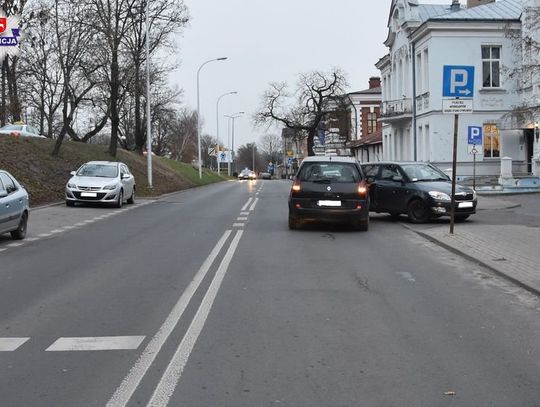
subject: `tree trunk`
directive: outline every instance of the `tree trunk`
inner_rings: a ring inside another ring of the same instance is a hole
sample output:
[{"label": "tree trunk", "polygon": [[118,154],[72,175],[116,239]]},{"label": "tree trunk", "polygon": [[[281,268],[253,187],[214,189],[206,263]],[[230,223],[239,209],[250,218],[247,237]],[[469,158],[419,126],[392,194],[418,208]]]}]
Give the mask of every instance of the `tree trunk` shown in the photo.
[{"label": "tree trunk", "polygon": [[10,110],[13,122],[21,121],[21,107],[20,102],[18,96],[18,88],[16,75],[17,59],[13,57],[11,67],[9,65],[9,61],[6,65],[7,67],[8,79],[8,88],[10,103]]},{"label": "tree trunk", "polygon": [[[63,125],[59,135],[56,140],[54,148],[51,154],[54,157],[58,156],[64,138],[67,132],[70,125],[70,116],[68,115],[69,103],[69,91],[66,84],[64,85],[63,100],[63,107],[62,111],[63,117]],[[66,80],[66,83],[69,83],[69,80]]]},{"label": "tree trunk", "polygon": [[111,138],[108,152],[111,156],[116,157],[117,151],[119,128],[120,120],[118,108],[119,90],[119,76],[118,53],[118,47],[116,46],[112,53],[111,72],[111,83],[110,108],[111,130]]},{"label": "tree trunk", "polygon": [[308,156],[314,156],[315,154],[313,149],[314,145],[314,138],[316,134],[317,130],[316,128],[313,128],[309,130],[309,131],[307,139],[307,146]]},{"label": "tree trunk", "polygon": [[0,122],[1,126],[5,126],[6,124],[7,113],[6,108],[6,67],[7,59],[5,59],[2,64],[1,69],[2,74],[1,93],[1,109]]}]

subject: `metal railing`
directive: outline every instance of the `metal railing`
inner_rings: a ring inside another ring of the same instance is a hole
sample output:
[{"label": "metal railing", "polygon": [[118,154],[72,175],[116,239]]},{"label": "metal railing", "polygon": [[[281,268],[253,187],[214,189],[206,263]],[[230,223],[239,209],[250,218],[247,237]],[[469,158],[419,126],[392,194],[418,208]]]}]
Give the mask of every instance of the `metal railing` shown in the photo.
[{"label": "metal railing", "polygon": [[392,117],[412,114],[412,99],[408,98],[398,100],[390,101],[386,101],[382,103],[382,112],[381,117]]}]

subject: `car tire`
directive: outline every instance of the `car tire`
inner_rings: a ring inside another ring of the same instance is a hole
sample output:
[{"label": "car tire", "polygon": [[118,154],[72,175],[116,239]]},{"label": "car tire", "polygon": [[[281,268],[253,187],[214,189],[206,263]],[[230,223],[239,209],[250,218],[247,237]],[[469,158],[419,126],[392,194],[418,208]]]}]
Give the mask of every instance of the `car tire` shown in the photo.
[{"label": "car tire", "polygon": [[66,201],[66,206],[70,207],[74,207],[75,206],[75,202],[67,200]]},{"label": "car tire", "polygon": [[13,239],[21,240],[25,238],[26,237],[27,225],[28,216],[26,212],[24,212],[21,217],[19,224],[16,230],[10,232]]},{"label": "car tire", "polygon": [[290,230],[295,230],[299,228],[300,226],[300,221],[295,217],[290,214],[289,215],[288,222],[288,226]]},{"label": "car tire", "polygon": [[134,186],[131,197],[127,200],[128,205],[129,204],[133,204],[135,203],[135,199],[136,191]]},{"label": "car tire", "polygon": [[410,221],[411,222],[416,224],[423,223],[427,222],[430,218],[429,208],[427,206],[425,202],[420,199],[415,199],[410,202],[407,208],[407,214]]},{"label": "car tire", "polygon": [[365,232],[369,230],[369,217],[366,219],[364,219],[355,221],[354,226],[356,230],[360,231]]},{"label": "car tire", "polygon": [[454,218],[455,221],[458,222],[462,222],[469,218],[470,215],[455,215]]},{"label": "car tire", "polygon": [[122,208],[124,198],[123,195],[123,190],[121,189],[118,195],[118,197],[117,201],[115,205],[116,208]]}]

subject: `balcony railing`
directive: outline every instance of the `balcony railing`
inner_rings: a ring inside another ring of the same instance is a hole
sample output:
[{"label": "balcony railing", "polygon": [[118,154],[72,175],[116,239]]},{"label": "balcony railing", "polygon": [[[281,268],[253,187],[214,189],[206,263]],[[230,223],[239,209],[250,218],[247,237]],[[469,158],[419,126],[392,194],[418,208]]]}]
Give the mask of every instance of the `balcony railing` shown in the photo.
[{"label": "balcony railing", "polygon": [[412,99],[408,98],[398,100],[390,101],[386,101],[382,103],[382,118],[388,118],[400,116],[407,116],[412,114]]},{"label": "balcony railing", "polygon": [[430,94],[431,93],[427,92],[423,94],[418,96],[417,96],[416,100],[417,112],[421,112],[427,110],[429,110],[430,106]]}]

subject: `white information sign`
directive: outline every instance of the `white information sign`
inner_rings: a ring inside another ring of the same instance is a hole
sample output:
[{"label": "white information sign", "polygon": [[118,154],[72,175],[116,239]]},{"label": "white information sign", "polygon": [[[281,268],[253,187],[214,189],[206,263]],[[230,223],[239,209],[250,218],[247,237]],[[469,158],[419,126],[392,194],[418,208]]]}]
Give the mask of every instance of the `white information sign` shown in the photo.
[{"label": "white information sign", "polygon": [[473,113],[473,99],[443,99],[443,114],[468,114]]}]

